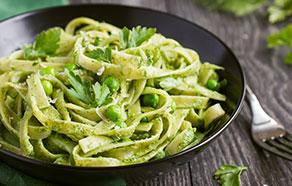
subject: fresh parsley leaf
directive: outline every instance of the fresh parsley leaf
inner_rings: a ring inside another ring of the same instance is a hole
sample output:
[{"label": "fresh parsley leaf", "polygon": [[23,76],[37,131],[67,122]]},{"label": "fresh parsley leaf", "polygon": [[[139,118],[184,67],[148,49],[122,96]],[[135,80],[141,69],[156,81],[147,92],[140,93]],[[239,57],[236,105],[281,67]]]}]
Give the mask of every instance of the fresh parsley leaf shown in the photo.
[{"label": "fresh parsley leaf", "polygon": [[103,84],[102,86],[97,82],[91,87],[93,87],[93,91],[95,96],[95,102],[94,100],[93,106],[99,106],[99,107],[106,104],[110,103],[112,100],[113,99],[109,98],[110,92],[110,90],[108,86],[106,85],[108,84]]},{"label": "fresh parsley leaf", "polygon": [[102,49],[98,48],[94,50],[88,52],[88,57],[95,59],[99,61],[104,61],[110,63],[111,63],[111,49],[107,47],[104,50],[104,52]]},{"label": "fresh parsley leaf", "polygon": [[24,55],[24,59],[34,59],[38,57],[45,57],[45,54],[42,54],[34,50],[33,49],[32,45],[28,44],[25,44],[22,48]]},{"label": "fresh parsley leaf", "polygon": [[143,42],[149,39],[155,34],[156,30],[155,28],[147,28],[145,27],[141,28],[141,26],[137,26],[132,29],[131,40],[131,46],[134,47],[140,46]]},{"label": "fresh parsley leaf", "polygon": [[99,82],[97,82],[91,87],[93,87],[94,97],[95,95],[95,100],[98,100],[101,94],[101,86]]},{"label": "fresh parsley leaf", "polygon": [[104,82],[101,86],[99,82],[97,82],[93,85],[92,86],[90,81],[84,82],[82,80],[80,76],[79,75],[75,75],[73,71],[69,71],[69,70],[65,68],[64,70],[65,74],[69,77],[69,81],[71,84],[73,88],[69,89],[69,94],[85,103],[95,107],[97,106],[101,106],[109,103],[113,100],[109,97],[111,93],[109,87]]},{"label": "fresh parsley leaf", "polygon": [[266,0],[196,0],[197,3],[212,10],[219,10],[231,12],[240,17],[241,16],[248,15],[246,14],[250,13],[264,4],[265,4]]},{"label": "fresh parsley leaf", "polygon": [[129,31],[127,27],[124,27],[120,33],[119,35],[120,39],[121,42],[124,49],[130,48],[130,29]]},{"label": "fresh parsley leaf", "polygon": [[[279,33],[275,33],[267,37],[267,43],[269,48],[273,48],[279,46],[287,46],[291,48],[292,49],[292,23],[285,28],[281,29]],[[284,62],[292,65],[292,50],[288,53],[288,55],[284,58]]]},{"label": "fresh parsley leaf", "polygon": [[41,52],[39,53],[44,53],[49,55],[53,55],[59,47],[58,42],[60,41],[61,29],[59,28],[53,28],[46,31],[44,31],[39,34],[36,38],[36,42],[34,48],[35,50]]},{"label": "fresh parsley leaf", "polygon": [[58,41],[59,42],[60,41],[61,29],[59,28],[53,28],[46,31],[44,31],[39,34],[36,38],[36,43],[35,41],[34,45],[24,45],[23,47],[24,55],[24,59],[34,59],[39,57],[43,57],[55,55],[56,52],[59,47]]},{"label": "fresh parsley leaf", "polygon": [[93,45],[98,46],[103,40],[99,38],[96,38],[93,44]]},{"label": "fresh parsley leaf", "polygon": [[91,104],[93,101],[93,97],[91,93],[91,81],[83,82],[80,76],[79,75],[75,75],[74,72],[70,71],[69,70],[65,68],[64,70],[65,74],[69,77],[69,81],[73,87],[74,88],[69,89],[69,93],[76,98],[84,102],[84,103]]},{"label": "fresh parsley leaf", "polygon": [[149,28],[138,26],[133,28],[132,28],[131,32],[128,28],[124,27],[120,33],[120,40],[124,49],[140,46],[143,42],[149,39],[156,33],[156,29],[154,28]]},{"label": "fresh parsley leaf", "polygon": [[287,17],[292,15],[292,1],[290,0],[275,0],[273,4],[268,8],[268,17],[270,22],[273,23],[280,21],[285,20]]},{"label": "fresh parsley leaf", "polygon": [[240,176],[243,170],[247,170],[247,167],[243,167],[242,164],[240,167],[232,165],[222,165],[219,170],[217,170],[214,174],[215,178],[218,182],[220,185],[225,186],[240,186]]},{"label": "fresh parsley leaf", "polygon": [[112,99],[113,98],[107,97],[103,103],[102,104],[102,105],[106,105],[112,102],[114,100]]},{"label": "fresh parsley leaf", "polygon": [[108,100],[107,99],[110,94],[110,90],[108,86],[106,85],[108,84],[103,84],[101,88],[101,93],[99,98],[97,102],[97,106],[99,106],[99,107],[103,105],[105,105],[103,104],[107,101],[108,103]]}]

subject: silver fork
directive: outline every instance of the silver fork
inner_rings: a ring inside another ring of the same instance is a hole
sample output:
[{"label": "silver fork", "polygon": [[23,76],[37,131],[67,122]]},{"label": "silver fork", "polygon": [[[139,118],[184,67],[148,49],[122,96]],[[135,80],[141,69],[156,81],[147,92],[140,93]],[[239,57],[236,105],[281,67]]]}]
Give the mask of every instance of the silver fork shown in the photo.
[{"label": "silver fork", "polygon": [[292,161],[292,134],[287,132],[287,130],[280,124],[279,124],[264,111],[257,98],[250,88],[247,85],[246,98],[250,106],[252,113],[252,120],[251,131],[252,137],[255,143],[264,149],[277,155]]}]

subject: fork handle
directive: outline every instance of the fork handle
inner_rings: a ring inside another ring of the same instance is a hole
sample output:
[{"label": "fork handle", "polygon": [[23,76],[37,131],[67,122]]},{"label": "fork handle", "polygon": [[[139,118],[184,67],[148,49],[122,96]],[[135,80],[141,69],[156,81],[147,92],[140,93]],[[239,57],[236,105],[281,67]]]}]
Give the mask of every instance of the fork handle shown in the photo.
[{"label": "fork handle", "polygon": [[253,92],[247,84],[246,87],[246,96],[245,98],[249,104],[252,112],[253,124],[260,124],[264,123],[268,121],[270,121],[270,117],[268,115],[263,109],[258,99],[254,93]]}]

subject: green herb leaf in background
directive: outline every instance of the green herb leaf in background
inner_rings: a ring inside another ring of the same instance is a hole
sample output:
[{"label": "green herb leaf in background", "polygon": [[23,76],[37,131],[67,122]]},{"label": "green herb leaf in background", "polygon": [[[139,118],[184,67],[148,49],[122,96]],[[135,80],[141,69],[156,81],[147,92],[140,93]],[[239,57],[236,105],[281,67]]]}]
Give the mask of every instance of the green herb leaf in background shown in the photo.
[{"label": "green herb leaf in background", "polygon": [[231,12],[235,14],[237,16],[242,16],[246,15],[250,13],[261,6],[265,3],[265,0],[196,0],[197,3],[212,10],[219,10]]},{"label": "green herb leaf in background", "polygon": [[247,170],[247,167],[243,167],[242,164],[240,167],[232,165],[222,165],[219,170],[217,170],[214,174],[215,178],[218,182],[220,185],[225,186],[240,186],[240,176],[243,170]]},{"label": "green herb leaf in background", "polygon": [[120,40],[124,49],[130,48],[132,47],[136,47],[140,46],[143,42],[149,39],[155,34],[156,30],[155,28],[149,28],[139,26],[132,28],[131,32],[127,27],[124,27],[120,33]]},{"label": "green herb leaf in background", "polygon": [[196,0],[197,3],[211,10],[220,10],[234,13],[235,15],[240,17],[246,15],[263,6],[267,6],[267,12],[269,21],[272,23],[285,20],[288,17],[292,15],[292,0]]},{"label": "green herb leaf in background", "polygon": [[[196,0],[197,3],[211,10],[221,10],[231,12],[238,16],[243,16],[249,13],[262,6],[267,5],[268,7],[267,12],[268,10],[268,18],[271,23],[276,23],[274,22],[282,21],[292,15],[292,0],[252,0]],[[292,50],[292,24],[291,24],[279,32],[271,35],[267,38],[268,46],[269,48],[273,48],[279,46],[289,46]],[[290,51],[284,59],[284,62],[288,64],[292,64],[292,51]]]},{"label": "green herb leaf in background", "polygon": [[[275,33],[267,37],[267,43],[269,48],[273,48],[279,46],[287,46],[291,48],[292,49],[292,23],[285,28],[282,29],[279,33]],[[284,58],[284,62],[292,65],[292,50],[288,53],[288,55]]]},{"label": "green herb leaf in background", "polygon": [[292,15],[292,0],[274,0],[274,4],[270,5],[268,9],[268,17],[270,22],[273,23],[280,21],[285,20],[287,17]]},{"label": "green herb leaf in background", "polygon": [[60,41],[61,29],[59,28],[53,28],[46,31],[42,31],[36,38],[36,43],[35,41],[34,45],[25,45],[23,46],[24,54],[24,58],[27,59],[34,59],[39,57],[54,56],[59,46],[58,42]]}]

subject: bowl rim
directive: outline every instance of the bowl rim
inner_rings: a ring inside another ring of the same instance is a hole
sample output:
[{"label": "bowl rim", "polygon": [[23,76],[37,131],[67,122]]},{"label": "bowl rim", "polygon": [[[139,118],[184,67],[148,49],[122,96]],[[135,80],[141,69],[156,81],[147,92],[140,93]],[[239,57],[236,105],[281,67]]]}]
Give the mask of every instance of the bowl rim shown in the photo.
[{"label": "bowl rim", "polygon": [[114,3],[113,4],[103,3],[95,3],[91,4],[73,4],[57,6],[39,9],[22,13],[6,18],[0,22],[0,24],[11,21],[20,20],[26,17],[37,15],[57,9],[64,9],[74,7],[88,7],[93,6],[116,7],[120,7],[134,9],[156,13],[171,17],[188,23],[195,26],[210,35],[222,44],[224,47],[235,60],[237,66],[240,72],[242,87],[241,95],[240,100],[234,112],[221,128],[215,133],[207,138],[196,145],[190,148],[175,154],[157,160],[153,160],[145,162],[127,165],[117,166],[100,167],[78,166],[66,165],[60,164],[56,164],[52,163],[29,158],[21,155],[16,154],[0,147],[0,153],[11,157],[15,159],[40,166],[52,167],[62,169],[87,170],[85,171],[97,170],[95,171],[101,170],[105,171],[118,170],[122,170],[132,168],[142,167],[150,165],[158,164],[161,162],[167,161],[171,159],[174,159],[184,154],[186,154],[207,144],[211,142],[223,132],[237,116],[241,110],[244,102],[244,98],[246,93],[246,79],[245,75],[244,70],[236,56],[232,50],[217,36],[207,29],[201,26],[196,23],[183,18],[177,15],[170,13],[144,7],[133,6],[129,5],[122,5]]}]

